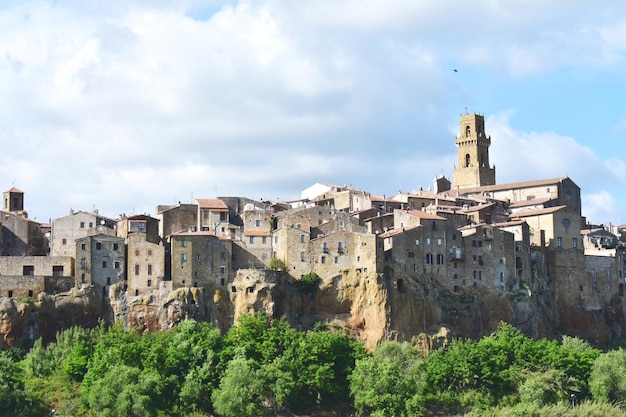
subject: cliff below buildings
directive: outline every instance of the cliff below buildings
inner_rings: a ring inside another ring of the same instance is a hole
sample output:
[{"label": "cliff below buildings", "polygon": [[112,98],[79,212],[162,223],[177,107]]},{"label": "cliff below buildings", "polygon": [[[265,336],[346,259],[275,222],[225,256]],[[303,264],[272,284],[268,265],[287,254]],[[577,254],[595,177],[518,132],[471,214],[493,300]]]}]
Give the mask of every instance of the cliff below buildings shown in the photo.
[{"label": "cliff below buildings", "polygon": [[227,287],[169,289],[165,287],[133,298],[116,285],[111,286],[108,297],[91,287],[87,287],[53,295],[42,293],[35,301],[20,301],[0,297],[0,347],[27,346],[40,337],[46,342],[53,341],[57,331],[73,326],[95,327],[101,319],[107,323],[120,322],[127,328],[140,328],[147,332],[168,330],[187,318],[208,322],[225,332],[243,314],[261,311],[275,318],[285,317],[295,327],[302,330],[313,329],[317,322],[331,328],[342,329],[371,348],[383,340],[409,341],[426,351],[445,345],[454,337],[477,338],[494,330],[500,321],[509,322],[533,338],[553,338],[562,333],[578,335],[597,345],[603,345],[623,333],[624,310],[621,302],[611,304],[610,308],[590,309],[574,304],[557,309],[552,295],[547,291],[537,295],[523,288],[504,293],[478,288],[473,293],[454,293],[432,282],[419,282],[351,271],[320,282],[318,287],[306,292],[289,275],[267,270],[240,270]]}]

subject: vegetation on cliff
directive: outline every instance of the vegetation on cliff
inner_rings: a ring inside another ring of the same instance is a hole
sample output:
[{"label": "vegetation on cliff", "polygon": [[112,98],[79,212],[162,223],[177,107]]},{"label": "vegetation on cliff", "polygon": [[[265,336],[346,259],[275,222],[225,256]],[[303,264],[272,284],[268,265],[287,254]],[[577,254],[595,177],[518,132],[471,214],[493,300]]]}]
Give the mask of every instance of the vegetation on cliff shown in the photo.
[{"label": "vegetation on cliff", "polygon": [[273,320],[262,314],[245,316],[224,336],[208,324],[188,320],[169,332],[142,334],[139,330],[123,331],[120,327],[88,329],[73,328],[59,333],[56,342],[45,346],[38,342],[27,352],[12,350],[0,352],[0,416],[47,416],[54,407],[58,416],[251,416],[307,414],[378,416],[478,415],[526,416],[531,415],[624,415],[626,411],[626,352],[619,349],[603,353],[577,338],[564,337],[561,343],[547,340],[533,341],[503,322],[495,332],[478,340],[458,340],[445,350],[434,351],[425,359],[420,351],[408,343],[384,342],[371,354],[343,332],[326,330],[299,333],[284,320]]}]

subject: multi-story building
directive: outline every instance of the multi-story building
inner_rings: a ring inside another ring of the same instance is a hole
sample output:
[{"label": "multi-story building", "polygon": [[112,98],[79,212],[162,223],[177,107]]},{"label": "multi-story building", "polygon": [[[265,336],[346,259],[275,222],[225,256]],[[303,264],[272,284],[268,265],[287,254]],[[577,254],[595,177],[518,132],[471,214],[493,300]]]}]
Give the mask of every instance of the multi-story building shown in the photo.
[{"label": "multi-story building", "polygon": [[191,287],[224,287],[233,276],[231,263],[233,251],[233,244],[231,240],[217,237],[207,230],[197,232],[181,232],[170,236],[172,288]]},{"label": "multi-story building", "polygon": [[120,284],[127,286],[126,277],[126,253],[124,239],[120,237],[101,234],[76,239],[75,243],[76,247],[76,274],[75,278],[77,287],[84,285],[93,285],[97,291],[101,291],[103,298],[109,296],[109,289],[111,285]]},{"label": "multi-story building", "polygon": [[52,223],[51,240],[52,256],[70,256],[76,258],[76,240],[85,237],[101,234],[111,236],[115,236],[117,232],[117,221],[101,215],[96,211],[92,212],[78,211],[71,210],[68,216],[54,219]]}]

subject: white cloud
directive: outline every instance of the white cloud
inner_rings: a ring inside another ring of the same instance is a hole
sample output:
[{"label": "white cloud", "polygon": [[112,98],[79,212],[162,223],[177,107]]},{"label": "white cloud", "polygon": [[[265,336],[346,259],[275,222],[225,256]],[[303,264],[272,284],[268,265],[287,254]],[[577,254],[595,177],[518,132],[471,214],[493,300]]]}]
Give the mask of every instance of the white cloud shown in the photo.
[{"label": "white cloud", "polygon": [[[39,218],[63,215],[70,209],[89,209],[94,205],[114,216],[119,212],[148,211],[158,204],[217,194],[241,194],[268,198],[298,196],[301,189],[317,181],[346,183],[381,194],[427,186],[435,175],[452,170],[455,137],[446,131],[459,100],[480,105],[480,98],[451,81],[451,63],[465,63],[482,71],[501,68],[519,77],[551,71],[562,65],[588,65],[584,62],[615,63],[623,51],[619,13],[606,17],[583,2],[491,2],[481,6],[449,0],[428,3],[405,0],[387,1],[191,1],[83,2],[16,2],[0,10],[0,155],[0,181],[13,181],[26,192],[26,203]],[[602,177],[617,184],[625,171],[621,156],[605,161],[573,139],[554,133],[520,133],[510,127],[507,115],[502,113],[489,120],[487,131],[495,137],[492,161],[496,163],[498,179],[512,181],[569,175],[576,181],[597,185]],[[511,158],[506,149],[514,143],[521,154]],[[592,19],[588,25],[578,22],[583,12]]]}]

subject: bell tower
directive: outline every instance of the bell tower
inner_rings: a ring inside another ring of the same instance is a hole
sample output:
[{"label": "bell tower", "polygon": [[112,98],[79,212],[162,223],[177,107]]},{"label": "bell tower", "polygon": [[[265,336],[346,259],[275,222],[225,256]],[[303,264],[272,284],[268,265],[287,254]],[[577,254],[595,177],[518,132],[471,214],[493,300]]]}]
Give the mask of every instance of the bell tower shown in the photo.
[{"label": "bell tower", "polygon": [[485,134],[484,123],[484,116],[475,113],[471,114],[465,114],[460,116],[460,135],[455,139],[458,155],[458,164],[454,167],[453,176],[453,187],[457,189],[462,188],[469,188],[490,185],[495,185],[495,166],[490,168],[489,161],[489,147],[491,143],[491,137]]}]

